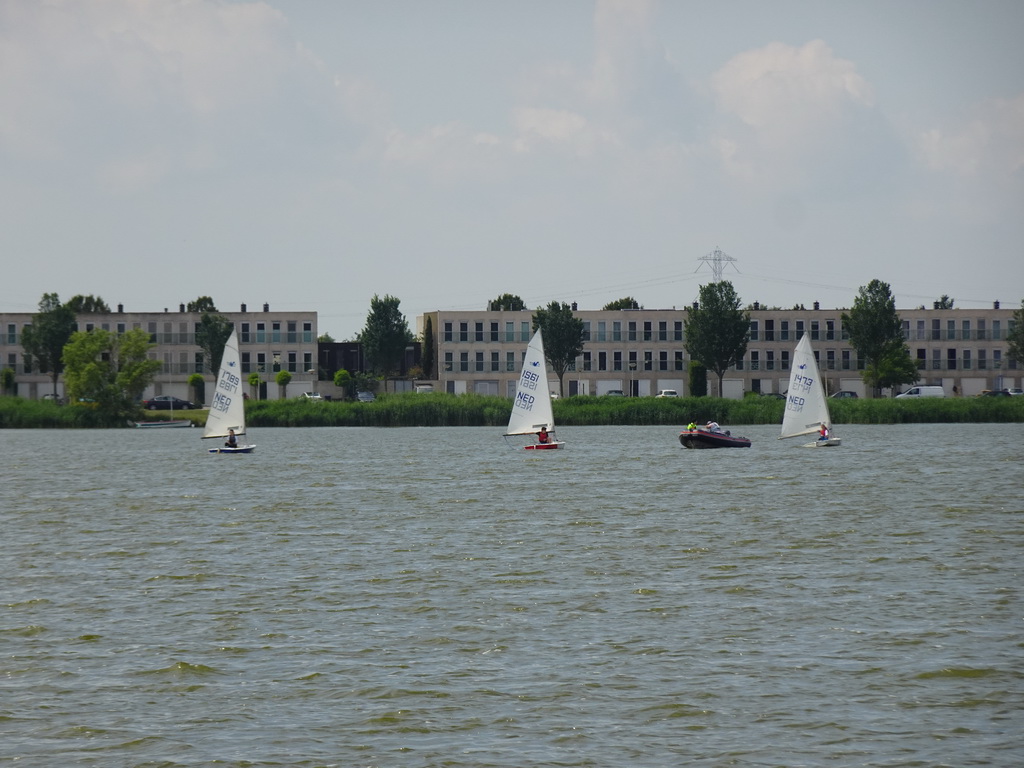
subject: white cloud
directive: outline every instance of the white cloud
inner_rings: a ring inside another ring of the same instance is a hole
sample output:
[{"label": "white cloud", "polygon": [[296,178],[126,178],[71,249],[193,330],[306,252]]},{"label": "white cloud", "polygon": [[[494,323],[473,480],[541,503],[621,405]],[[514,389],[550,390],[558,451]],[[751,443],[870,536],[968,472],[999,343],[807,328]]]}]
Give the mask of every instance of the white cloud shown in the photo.
[{"label": "white cloud", "polygon": [[972,117],[965,124],[944,128],[932,128],[919,135],[918,149],[927,167],[936,171],[947,171],[968,177],[988,172],[997,175],[1014,174],[1024,167],[1024,94],[1005,100],[993,100],[979,106]]}]

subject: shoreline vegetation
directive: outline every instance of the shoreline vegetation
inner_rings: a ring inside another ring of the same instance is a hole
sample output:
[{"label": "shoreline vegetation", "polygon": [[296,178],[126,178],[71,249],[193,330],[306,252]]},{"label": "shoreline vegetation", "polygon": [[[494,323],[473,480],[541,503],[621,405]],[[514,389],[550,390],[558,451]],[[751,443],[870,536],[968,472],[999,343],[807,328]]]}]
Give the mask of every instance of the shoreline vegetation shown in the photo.
[{"label": "shoreline vegetation", "polygon": [[[504,397],[468,394],[463,395],[403,393],[379,395],[375,402],[335,401],[315,402],[300,398],[271,401],[246,401],[248,427],[369,427],[506,426],[513,401]],[[613,425],[684,425],[692,421],[703,423],[709,420],[732,425],[781,424],[785,402],[781,399],[750,395],[740,400],[705,397],[678,398],[583,396],[563,398],[552,402],[558,426]],[[886,398],[829,400],[833,424],[970,423],[1024,423],[1024,396],[1014,397],[960,397],[911,400]],[[134,423],[113,423],[91,404],[69,405],[12,397],[0,397],[0,428],[134,428]],[[167,412],[139,411],[138,420],[189,419],[197,426],[205,426],[206,409]]]}]

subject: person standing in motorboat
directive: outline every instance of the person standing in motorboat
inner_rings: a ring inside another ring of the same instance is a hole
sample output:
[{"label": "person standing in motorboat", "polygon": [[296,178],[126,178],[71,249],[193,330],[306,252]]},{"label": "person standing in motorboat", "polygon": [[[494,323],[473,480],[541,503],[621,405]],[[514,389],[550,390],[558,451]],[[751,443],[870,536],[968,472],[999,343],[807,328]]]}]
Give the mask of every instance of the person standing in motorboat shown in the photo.
[{"label": "person standing in motorboat", "polygon": [[709,420],[705,426],[706,430],[713,433],[721,433],[722,431],[721,427],[717,422]]}]

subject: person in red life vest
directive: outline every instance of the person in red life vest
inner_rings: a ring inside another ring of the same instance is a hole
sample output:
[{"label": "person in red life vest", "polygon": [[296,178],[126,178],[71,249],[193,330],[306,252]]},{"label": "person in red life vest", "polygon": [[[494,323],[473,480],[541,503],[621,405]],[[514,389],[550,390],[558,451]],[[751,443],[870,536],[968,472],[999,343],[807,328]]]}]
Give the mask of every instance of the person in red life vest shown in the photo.
[{"label": "person in red life vest", "polygon": [[824,423],[820,423],[819,436],[820,434],[819,440],[828,440],[828,429]]},{"label": "person in red life vest", "polygon": [[546,426],[542,426],[540,430],[537,435],[539,444],[546,444],[550,442],[550,436],[547,430]]}]

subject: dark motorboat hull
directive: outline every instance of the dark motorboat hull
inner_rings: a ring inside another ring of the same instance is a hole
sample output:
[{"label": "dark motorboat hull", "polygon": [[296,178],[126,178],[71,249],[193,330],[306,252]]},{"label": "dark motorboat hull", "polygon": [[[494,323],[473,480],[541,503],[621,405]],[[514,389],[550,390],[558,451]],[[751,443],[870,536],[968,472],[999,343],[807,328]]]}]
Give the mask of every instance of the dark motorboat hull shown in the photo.
[{"label": "dark motorboat hull", "polygon": [[680,445],[690,449],[722,448],[737,447],[751,447],[750,439],[725,433],[714,433],[696,428],[695,430],[685,430],[679,434]]}]

